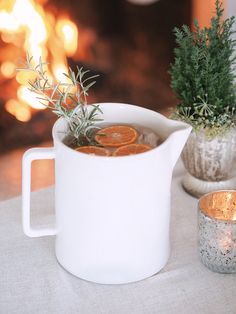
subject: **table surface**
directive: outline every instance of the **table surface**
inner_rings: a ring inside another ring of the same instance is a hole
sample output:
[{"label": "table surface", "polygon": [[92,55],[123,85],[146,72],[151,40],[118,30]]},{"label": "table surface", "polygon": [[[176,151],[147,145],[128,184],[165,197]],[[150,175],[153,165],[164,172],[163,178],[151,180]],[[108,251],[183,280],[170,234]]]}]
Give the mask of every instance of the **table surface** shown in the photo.
[{"label": "table surface", "polygon": [[[123,285],[101,285],[88,282],[80,279],[67,272],[57,263],[54,251],[54,237],[28,238],[23,233],[21,225],[21,197],[15,198],[0,202],[0,301],[0,314],[7,314],[19,313],[26,314],[53,314],[151,314],[162,313],[167,314],[172,313],[221,314],[236,314],[236,274],[220,274],[212,272],[202,265],[199,259],[197,251],[197,199],[187,194],[181,186],[181,181],[185,171],[180,161],[175,169],[172,184],[172,191],[171,200],[172,204],[170,233],[171,237],[171,254],[167,265],[157,274],[140,282]],[[51,217],[53,210],[54,188],[48,188],[32,193],[32,220],[37,223],[44,222]]]}]

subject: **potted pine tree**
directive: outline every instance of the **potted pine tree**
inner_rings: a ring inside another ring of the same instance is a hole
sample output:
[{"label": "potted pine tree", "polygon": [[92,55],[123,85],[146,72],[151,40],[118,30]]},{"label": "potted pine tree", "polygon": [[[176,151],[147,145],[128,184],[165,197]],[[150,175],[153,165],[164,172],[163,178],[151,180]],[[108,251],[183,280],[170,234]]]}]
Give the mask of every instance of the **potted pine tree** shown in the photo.
[{"label": "potted pine tree", "polygon": [[212,19],[209,27],[200,28],[198,21],[194,21],[194,29],[191,31],[189,27],[185,25],[180,28],[175,28],[174,30],[177,46],[174,51],[175,55],[175,59],[170,69],[171,79],[171,86],[179,99],[179,103],[174,110],[172,114],[172,118],[184,121],[190,124],[194,128],[188,140],[182,153],[182,160],[188,172],[183,181],[184,188],[190,193],[198,197],[213,190],[222,189],[235,188],[236,184],[236,180],[233,176],[233,164],[235,151],[236,99],[236,95],[234,82],[235,76],[235,41],[232,36],[233,32],[234,17],[224,19],[223,15],[224,11],[220,0],[215,1],[216,12]]}]

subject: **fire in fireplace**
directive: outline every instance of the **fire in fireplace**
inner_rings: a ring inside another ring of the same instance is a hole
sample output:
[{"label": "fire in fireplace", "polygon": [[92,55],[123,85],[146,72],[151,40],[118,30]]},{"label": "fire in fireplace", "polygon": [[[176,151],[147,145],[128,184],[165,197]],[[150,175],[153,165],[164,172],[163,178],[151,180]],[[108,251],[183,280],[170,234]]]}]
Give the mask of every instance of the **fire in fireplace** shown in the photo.
[{"label": "fire in fireplace", "polygon": [[55,78],[61,80],[65,79],[62,73],[67,71],[67,57],[73,56],[77,50],[77,46],[78,30],[76,25],[69,17],[62,15],[55,18],[51,12],[43,9],[43,6],[38,3],[28,0],[17,0],[7,2],[5,9],[0,12],[0,26],[2,43],[1,52],[1,79],[7,81],[8,88],[6,92],[1,95],[6,111],[13,115],[18,121],[26,122],[30,120],[35,110],[42,110],[46,108],[39,101],[36,96],[30,92],[27,87],[27,83],[28,77],[23,72],[15,73],[16,66],[20,64],[20,58],[25,59],[26,50],[33,57],[33,61],[37,64],[40,57],[49,62],[50,75]]},{"label": "fire in fireplace", "polygon": [[25,60],[26,50],[38,62],[39,57],[48,62],[49,73],[52,78],[61,80],[66,78],[61,74],[67,72],[68,65],[73,68],[78,64],[90,69],[101,75],[91,94],[90,102],[110,101],[127,102],[161,111],[175,104],[175,99],[169,87],[168,67],[171,61],[174,42],[172,31],[173,27],[184,23],[191,24],[191,8],[188,0],[160,0],[144,7],[139,6],[125,0],[104,1],[88,0],[75,1],[69,0],[12,0],[0,2],[0,135],[0,152],[22,145],[32,145],[49,139],[51,134],[51,128],[56,118],[52,113],[45,109],[34,94],[30,93],[27,87],[28,76],[23,72],[16,72],[16,68],[20,66],[20,60]]}]

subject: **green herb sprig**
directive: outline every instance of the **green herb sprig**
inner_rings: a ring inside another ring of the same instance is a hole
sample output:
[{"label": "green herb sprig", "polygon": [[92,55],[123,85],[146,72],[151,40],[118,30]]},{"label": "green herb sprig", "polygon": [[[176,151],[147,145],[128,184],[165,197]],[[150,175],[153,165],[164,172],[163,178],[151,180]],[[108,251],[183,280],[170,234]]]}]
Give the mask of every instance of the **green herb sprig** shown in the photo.
[{"label": "green herb sprig", "polygon": [[93,140],[93,132],[96,127],[96,123],[103,120],[100,115],[102,111],[98,105],[93,105],[87,106],[87,98],[89,89],[97,82],[93,80],[99,75],[88,76],[89,71],[82,68],[76,67],[77,71],[75,73],[70,67],[68,70],[68,74],[63,73],[68,82],[51,82],[47,74],[47,70],[48,62],[43,62],[40,57],[38,65],[34,66],[32,61],[34,57],[30,57],[27,53],[26,57],[26,61],[23,65],[23,67],[16,69],[22,71],[27,71],[33,73],[36,78],[28,81],[30,90],[38,95],[39,101],[59,117],[63,117],[67,121],[69,128],[68,135],[74,139],[74,144],[79,146],[85,144],[95,144]]}]

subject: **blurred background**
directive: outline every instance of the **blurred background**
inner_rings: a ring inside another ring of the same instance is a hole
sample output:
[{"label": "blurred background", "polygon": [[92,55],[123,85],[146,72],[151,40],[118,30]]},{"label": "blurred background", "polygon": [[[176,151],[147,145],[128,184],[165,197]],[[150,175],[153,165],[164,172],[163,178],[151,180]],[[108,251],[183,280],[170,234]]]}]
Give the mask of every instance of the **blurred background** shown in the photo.
[{"label": "blurred background", "polygon": [[0,1],[0,148],[0,152],[4,153],[15,148],[38,144],[51,139],[51,128],[56,118],[51,112],[43,107],[27,88],[28,73],[16,73],[15,68],[21,65],[20,61],[25,59],[26,50],[37,61],[40,55],[46,61],[50,63],[50,75],[56,79],[63,79],[62,74],[69,66],[74,70],[76,65],[82,66],[100,75],[95,86],[90,91],[89,102],[123,102],[135,104],[161,112],[165,111],[176,103],[175,96],[171,93],[168,71],[170,63],[173,59],[174,39],[172,29],[183,24],[191,25],[191,0],[161,0],[157,1],[147,0],[81,0],[77,1],[69,0],[15,0],[13,1]]},{"label": "blurred background", "polygon": [[[198,18],[201,26],[208,25],[214,9],[214,0],[92,0],[0,0],[0,172],[6,184],[12,188],[15,183],[20,181],[20,163],[23,151],[28,147],[51,144],[51,128],[57,117],[42,106],[34,95],[28,90],[27,83],[29,76],[22,72],[16,72],[16,68],[22,65],[20,61],[25,59],[26,51],[37,61],[41,55],[43,60],[49,62],[49,76],[63,81],[62,74],[69,66],[73,69],[78,65],[91,70],[92,74],[100,74],[96,84],[90,91],[89,103],[100,102],[125,102],[152,109],[167,115],[169,108],[176,105],[177,100],[170,88],[170,79],[168,71],[173,60],[173,52],[175,45],[173,30],[175,26],[179,27],[185,23],[191,27],[194,18]],[[234,0],[224,0],[222,5],[227,6],[235,7]],[[44,172],[42,162],[39,171],[40,176]],[[45,171],[49,171],[46,165]]]}]

